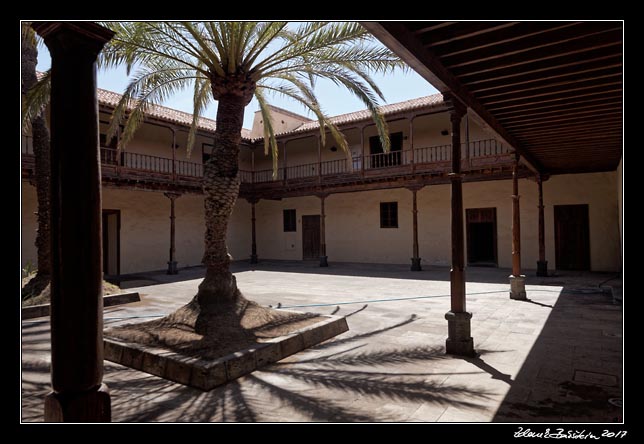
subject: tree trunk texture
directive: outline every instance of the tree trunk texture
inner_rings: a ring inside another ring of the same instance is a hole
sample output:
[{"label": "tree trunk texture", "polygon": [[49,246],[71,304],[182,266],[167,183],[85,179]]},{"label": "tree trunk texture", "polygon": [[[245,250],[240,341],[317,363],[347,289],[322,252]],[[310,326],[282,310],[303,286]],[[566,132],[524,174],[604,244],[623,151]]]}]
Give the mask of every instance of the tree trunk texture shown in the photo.
[{"label": "tree trunk texture", "polygon": [[[49,284],[51,272],[51,259],[49,215],[50,203],[50,148],[49,131],[42,112],[30,121],[33,140],[33,149],[35,157],[35,176],[37,199],[37,232],[35,244],[37,251],[37,275],[23,288],[23,295],[37,295]],[[23,38],[21,44],[22,57],[21,64],[22,92],[24,96],[37,83],[36,68],[38,52],[35,42],[32,38]]]},{"label": "tree trunk texture", "polygon": [[200,307],[209,311],[222,303],[231,302],[240,296],[235,279],[229,269],[231,258],[226,247],[226,238],[228,223],[239,193],[240,184],[239,171],[239,149],[245,104],[240,96],[233,95],[225,95],[218,101],[217,124],[212,157],[205,163],[203,185],[206,227],[203,262],[206,267],[206,277],[200,285],[197,297]]}]

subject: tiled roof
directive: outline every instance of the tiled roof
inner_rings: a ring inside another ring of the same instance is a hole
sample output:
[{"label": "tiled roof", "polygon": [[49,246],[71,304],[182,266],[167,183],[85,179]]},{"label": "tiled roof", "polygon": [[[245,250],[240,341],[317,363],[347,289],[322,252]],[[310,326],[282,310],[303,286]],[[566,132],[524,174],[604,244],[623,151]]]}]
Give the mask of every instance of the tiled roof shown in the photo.
[{"label": "tiled roof", "polygon": [[[163,106],[159,105],[151,105],[146,114],[151,117],[158,118],[167,121],[189,126],[192,124],[192,114]],[[97,88],[98,102],[104,105],[115,107],[123,95],[99,88]],[[198,129],[215,132],[216,124],[215,120],[201,117],[198,124]],[[250,139],[250,131],[242,127],[242,137]]]},{"label": "tiled roof", "polygon": [[[409,111],[422,108],[429,108],[443,104],[444,100],[442,94],[438,93],[433,95],[418,98],[386,105],[379,107],[385,116],[401,112]],[[368,109],[336,116],[330,118],[331,122],[337,125],[343,125],[371,119],[371,113]],[[293,130],[279,134],[280,135],[299,133],[319,129],[319,123],[316,119],[315,121],[307,122]]]}]

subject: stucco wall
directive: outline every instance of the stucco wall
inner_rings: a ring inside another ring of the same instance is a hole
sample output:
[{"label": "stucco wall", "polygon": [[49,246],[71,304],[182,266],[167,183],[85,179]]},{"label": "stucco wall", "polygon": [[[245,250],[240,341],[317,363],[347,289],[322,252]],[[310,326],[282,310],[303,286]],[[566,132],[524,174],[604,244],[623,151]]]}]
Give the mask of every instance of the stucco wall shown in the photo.
[{"label": "stucco wall", "polygon": [[[330,195],[326,201],[327,253],[331,262],[409,263],[412,252],[411,192],[404,189]],[[617,271],[620,266],[619,200],[615,192],[618,182],[618,172],[554,176],[544,183],[546,252],[550,270],[555,267],[554,234],[554,205],[589,204],[591,269],[597,271]],[[169,200],[159,192],[128,191],[103,188],[103,208],[121,210],[121,274],[166,268],[169,244]],[[299,197],[277,201],[261,200],[256,207],[258,254],[260,258],[298,260],[302,259],[302,216],[320,214],[320,200],[316,197]],[[450,260],[450,185],[424,187],[418,194],[420,255],[425,265],[448,265]],[[493,207],[497,209],[497,246],[499,267],[511,267],[511,180],[463,184],[464,209]],[[185,195],[176,200],[176,254],[180,267],[200,264],[203,251],[203,197],[198,195]],[[538,253],[537,184],[532,180],[521,179],[519,184],[521,198],[522,262],[525,269],[535,269]],[[250,205],[246,200],[239,200],[232,215],[228,232],[229,251],[235,260],[247,260],[251,250]],[[34,243],[36,225],[35,212],[36,205],[35,188],[23,182],[22,237],[22,266],[29,262],[37,263]],[[398,201],[399,228],[380,229],[379,202]],[[283,209],[296,209],[297,232],[283,232]]]},{"label": "stucco wall", "polygon": [[[386,263],[408,263],[412,253],[412,235],[411,192],[405,189],[336,194],[326,199],[327,252],[330,261]],[[555,265],[554,236],[554,205],[588,204],[591,241],[591,269],[597,271],[616,271],[619,267],[619,247],[618,206],[615,198],[616,172],[557,176],[544,183],[546,254],[551,270]],[[258,253],[261,258],[298,260],[302,258],[301,215],[320,214],[319,198],[303,197],[273,201],[261,200],[257,206]],[[448,265],[450,260],[450,185],[439,185],[424,188],[418,192],[420,254],[425,265]],[[495,207],[497,212],[497,242],[498,262],[500,267],[511,267],[511,180],[463,184],[464,209]],[[538,240],[537,185],[533,180],[521,179],[519,184],[521,197],[522,261],[524,269],[535,269],[538,257]],[[398,201],[399,229],[380,229],[379,202]],[[297,233],[284,233],[282,225],[283,209],[297,209]]]}]

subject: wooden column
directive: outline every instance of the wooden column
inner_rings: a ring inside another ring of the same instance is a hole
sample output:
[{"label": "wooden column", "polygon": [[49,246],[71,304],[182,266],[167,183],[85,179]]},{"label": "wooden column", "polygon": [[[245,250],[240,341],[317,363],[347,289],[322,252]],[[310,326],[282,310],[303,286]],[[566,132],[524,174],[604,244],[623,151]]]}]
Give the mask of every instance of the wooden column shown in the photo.
[{"label": "wooden column", "polygon": [[171,149],[172,155],[172,179],[174,183],[176,180],[176,131],[174,128],[170,127],[170,129],[172,133],[172,145]]},{"label": "wooden column", "polygon": [[321,184],[321,147],[321,138],[322,137],[318,136],[316,137],[317,141],[317,154],[318,162],[317,160],[318,178],[318,184]]},{"label": "wooden column", "polygon": [[325,200],[328,195],[324,194],[319,195],[321,205],[320,210],[320,267],[328,267],[328,258],[326,252],[325,229]]},{"label": "wooden column", "polygon": [[411,188],[412,194],[412,209],[413,231],[413,256],[411,259],[412,264],[411,267],[411,271],[422,271],[421,263],[421,259],[419,256],[418,231],[418,219],[417,198],[417,194],[418,188]]},{"label": "wooden column", "polygon": [[545,225],[544,216],[543,193],[543,179],[541,174],[537,174],[538,194],[538,232],[539,254],[539,259],[537,263],[537,276],[544,277],[548,276],[545,248]]},{"label": "wooden column", "polygon": [[43,39],[51,55],[50,129],[51,133],[51,241],[52,265],[51,288],[51,377],[53,392],[45,397],[44,418],[45,422],[109,422],[111,418],[111,404],[107,386],[102,383],[103,369],[102,233],[101,220],[101,189],[97,91],[96,86],[96,58],[106,42],[112,38],[113,32],[92,22],[35,22],[32,26]]},{"label": "wooden column", "polygon": [[450,354],[470,356],[474,354],[473,340],[470,334],[470,327],[471,313],[466,312],[466,293],[464,257],[463,214],[461,162],[461,143],[460,126],[465,110],[459,103],[453,102],[454,108],[450,113],[452,150],[451,154],[452,172],[449,176],[451,181],[451,221],[452,267],[450,273],[451,310],[445,316],[448,322],[448,337],[446,341],[446,352]]},{"label": "wooden column", "polygon": [[248,201],[251,205],[251,249],[250,264],[257,264],[258,262],[257,250],[256,239],[256,215],[255,206],[259,199],[255,198],[249,198]]},{"label": "wooden column", "polygon": [[410,116],[409,119],[409,134],[410,152],[412,168],[412,173],[415,173],[415,164],[416,164],[415,160],[414,143],[413,122],[415,118],[415,116]]},{"label": "wooden column", "polygon": [[285,182],[286,183],[288,179],[287,166],[287,152],[286,147],[287,141],[284,141],[282,145],[283,145],[284,160],[283,161],[284,166],[283,167],[283,179]]},{"label": "wooden column", "polygon": [[365,165],[366,159],[365,155],[364,142],[364,132],[365,126],[361,126],[360,129],[360,133],[361,153],[361,176],[364,177],[365,169]]},{"label": "wooden column", "polygon": [[513,193],[512,196],[513,203],[512,210],[512,275],[509,277],[510,281],[510,299],[526,300],[525,283],[525,276],[521,275],[521,254],[520,213],[518,179],[518,168],[520,157],[519,153],[515,151],[515,162],[513,163],[512,176]]},{"label": "wooden column", "polygon": [[178,274],[177,263],[176,259],[175,236],[175,200],[181,196],[179,193],[168,192],[163,194],[170,199],[170,239],[169,258],[168,265],[167,274],[172,275]]}]

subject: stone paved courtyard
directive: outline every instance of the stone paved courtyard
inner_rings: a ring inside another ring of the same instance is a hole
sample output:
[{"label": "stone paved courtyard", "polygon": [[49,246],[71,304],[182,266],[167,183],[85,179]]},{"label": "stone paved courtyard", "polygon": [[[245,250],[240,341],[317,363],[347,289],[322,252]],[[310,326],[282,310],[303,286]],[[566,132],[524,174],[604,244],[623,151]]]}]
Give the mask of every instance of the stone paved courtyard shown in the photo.
[{"label": "stone paved courtyard", "polygon": [[[327,269],[320,269],[315,262],[263,262],[252,269],[248,264],[236,263],[234,267],[239,287],[247,297],[261,304],[286,307],[307,305],[296,310],[348,316],[349,332],[212,391],[204,392],[106,361],[104,379],[111,391],[113,421],[137,422],[160,421],[201,422],[209,421],[256,422],[314,421],[351,422],[359,421],[380,422],[613,422],[622,420],[622,388],[622,309],[599,284],[614,276],[600,273],[568,274],[538,279],[529,271],[527,285],[528,302],[509,300],[508,270],[489,268],[467,268],[468,311],[473,312],[472,333],[479,358],[459,358],[443,354],[448,325],[443,316],[449,309],[449,269],[439,268],[411,273],[406,266],[352,264],[333,264]],[[141,292],[142,302],[105,308],[105,326],[150,319],[155,315],[166,314],[188,301],[195,293],[204,269],[192,268],[172,277],[159,272],[135,277],[121,285]],[[43,398],[49,390],[49,328],[48,317],[22,322],[22,419],[26,421],[43,421]],[[605,285],[620,285],[621,281],[612,280]]]}]

